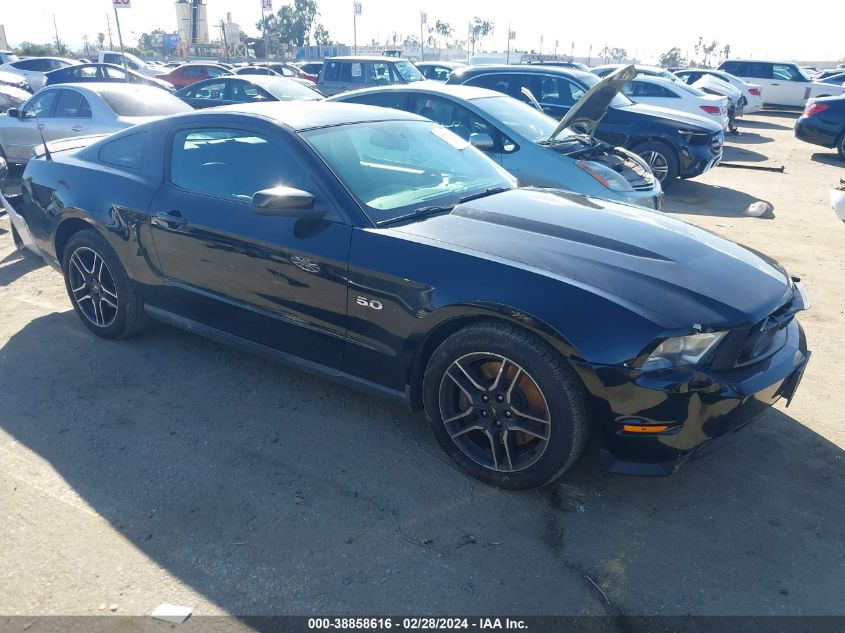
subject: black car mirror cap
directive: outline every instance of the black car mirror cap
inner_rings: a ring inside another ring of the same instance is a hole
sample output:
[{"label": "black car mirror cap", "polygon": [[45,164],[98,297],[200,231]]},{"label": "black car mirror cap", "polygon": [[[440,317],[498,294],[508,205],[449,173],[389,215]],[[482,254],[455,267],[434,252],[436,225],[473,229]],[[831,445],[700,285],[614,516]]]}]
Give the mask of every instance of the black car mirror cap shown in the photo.
[{"label": "black car mirror cap", "polygon": [[283,186],[258,191],[253,195],[251,205],[254,211],[261,215],[269,215],[289,217],[322,217],[326,212],[315,208],[315,198],[313,194],[302,190]]},{"label": "black car mirror cap", "polygon": [[492,151],[495,147],[495,143],[491,135],[484,133],[472,133],[469,138],[469,143],[481,151]]},{"label": "black car mirror cap", "polygon": [[21,117],[21,110],[18,108],[11,108],[7,110],[7,114],[8,116],[13,118],[20,119]]}]

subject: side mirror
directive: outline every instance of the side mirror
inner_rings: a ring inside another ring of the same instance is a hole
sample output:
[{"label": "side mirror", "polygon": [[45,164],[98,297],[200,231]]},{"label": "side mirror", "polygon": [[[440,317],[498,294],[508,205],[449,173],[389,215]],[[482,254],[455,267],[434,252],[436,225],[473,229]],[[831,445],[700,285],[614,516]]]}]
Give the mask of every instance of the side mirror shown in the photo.
[{"label": "side mirror", "polygon": [[492,137],[486,133],[472,133],[469,138],[469,143],[481,151],[492,151],[495,147],[495,143]]},{"label": "side mirror", "polygon": [[21,117],[21,113],[20,109],[16,108],[9,108],[7,111],[8,116],[12,117],[13,118],[20,119]]},{"label": "side mirror", "polygon": [[305,191],[288,187],[280,186],[256,192],[253,196],[251,205],[256,214],[289,217],[305,217],[314,218],[323,216],[325,212],[314,210],[315,196]]}]

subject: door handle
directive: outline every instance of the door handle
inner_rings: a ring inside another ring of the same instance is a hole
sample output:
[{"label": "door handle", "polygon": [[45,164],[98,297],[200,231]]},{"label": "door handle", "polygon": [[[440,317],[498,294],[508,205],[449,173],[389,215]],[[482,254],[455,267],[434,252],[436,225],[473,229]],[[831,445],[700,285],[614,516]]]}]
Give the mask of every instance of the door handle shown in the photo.
[{"label": "door handle", "polygon": [[770,85],[774,86],[778,86],[781,84],[777,83],[773,83]]},{"label": "door handle", "polygon": [[154,223],[161,225],[166,225],[170,228],[176,228],[187,224],[187,220],[183,218],[179,210],[173,210],[169,212],[157,212],[155,215]]},{"label": "door handle", "polygon": [[70,129],[74,132],[80,132],[83,130],[82,126],[75,126]]}]

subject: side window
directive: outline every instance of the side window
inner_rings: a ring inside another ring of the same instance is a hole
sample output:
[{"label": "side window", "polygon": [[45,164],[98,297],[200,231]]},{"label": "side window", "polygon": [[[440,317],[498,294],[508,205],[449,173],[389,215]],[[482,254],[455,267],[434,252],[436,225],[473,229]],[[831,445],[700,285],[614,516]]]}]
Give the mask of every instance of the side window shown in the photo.
[{"label": "side window", "polygon": [[102,146],[99,152],[98,157],[101,162],[108,164],[131,169],[142,169],[144,164],[144,158],[147,133],[138,133],[109,142]]},{"label": "side window", "polygon": [[25,118],[32,117],[47,118],[52,116],[53,109],[59,92],[58,90],[50,90],[42,92],[28,103],[23,110]]},{"label": "side window", "polygon": [[471,134],[478,133],[487,133],[495,140],[497,135],[496,130],[485,121],[464,107],[447,100],[426,95],[420,95],[413,98],[413,112],[438,123],[445,127],[465,140],[469,140]]},{"label": "side window", "polygon": [[361,62],[343,62],[340,71],[340,81],[350,83],[364,83],[364,64]]},{"label": "side window", "polygon": [[97,67],[89,66],[78,69],[74,68],[67,69],[68,76],[76,78],[91,79],[96,79],[98,75]]},{"label": "side window", "polygon": [[546,105],[571,106],[575,104],[585,92],[581,87],[565,79],[558,77],[540,77],[538,94],[534,94],[540,103]]},{"label": "side window", "polygon": [[225,70],[218,68],[212,67],[208,67],[208,76],[213,78],[222,76],[228,74]]},{"label": "side window", "polygon": [[804,78],[800,74],[796,68],[791,65],[785,65],[775,64],[773,67],[773,77],[776,79],[782,79],[788,81],[804,81]]},{"label": "side window", "polygon": [[772,64],[754,62],[750,63],[747,63],[747,76],[756,78],[771,79],[773,78],[773,71]]},{"label": "side window", "polygon": [[231,92],[229,99],[239,102],[251,102],[256,100],[260,97],[270,100],[271,98],[262,90],[255,85],[247,82],[236,81],[229,83],[229,88]]},{"label": "side window", "polygon": [[59,96],[55,109],[54,118],[76,118],[79,107],[82,101],[82,95],[74,90],[62,90]]},{"label": "side window", "polygon": [[199,76],[203,76],[205,75],[203,67],[189,66],[184,69],[183,72],[185,76],[190,76],[194,77]]},{"label": "side window", "polygon": [[103,62],[107,63],[120,64],[120,59],[119,55],[112,53],[104,53],[103,56]]},{"label": "side window", "polygon": [[521,92],[522,87],[532,88],[531,83],[532,76],[528,75],[519,75],[511,73],[499,73],[495,74],[486,74],[471,79],[467,82],[467,85],[482,87],[506,94],[525,102],[529,101]]},{"label": "side window", "polygon": [[250,131],[230,129],[190,129],[177,132],[173,139],[170,177],[172,184],[186,190],[248,204],[257,191],[283,185],[306,190],[313,194],[318,195],[318,187],[311,177],[306,173],[296,155],[288,146]]},{"label": "side window", "polygon": [[399,82],[397,74],[392,64],[386,63],[371,63],[367,64],[368,70],[368,83],[378,85],[387,85]]},{"label": "side window", "polygon": [[362,104],[401,110],[410,111],[407,94],[394,91],[380,92],[367,94],[348,100],[351,102]]},{"label": "side window", "polygon": [[119,69],[107,67],[104,67],[103,70],[106,77],[108,80],[122,81],[126,79],[126,73]]},{"label": "side window", "polygon": [[338,62],[327,62],[325,71],[324,76],[324,81],[338,81],[340,74],[340,68],[341,64]]},{"label": "side window", "polygon": [[18,62],[13,63],[12,66],[17,69],[30,71],[37,70],[38,60],[32,59],[28,59],[26,60],[22,60]]},{"label": "side window", "polygon": [[226,86],[225,82],[221,81],[219,82],[210,82],[196,87],[189,91],[189,97],[197,99],[222,100],[225,98],[225,90]]}]

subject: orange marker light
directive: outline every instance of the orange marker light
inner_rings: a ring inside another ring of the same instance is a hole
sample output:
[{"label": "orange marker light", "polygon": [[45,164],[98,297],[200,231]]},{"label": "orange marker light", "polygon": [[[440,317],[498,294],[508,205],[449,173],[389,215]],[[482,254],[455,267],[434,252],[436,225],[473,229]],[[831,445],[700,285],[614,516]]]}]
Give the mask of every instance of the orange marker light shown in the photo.
[{"label": "orange marker light", "polygon": [[665,431],[670,427],[667,425],[639,426],[627,424],[623,426],[624,431],[628,432],[637,433],[660,433]]}]

